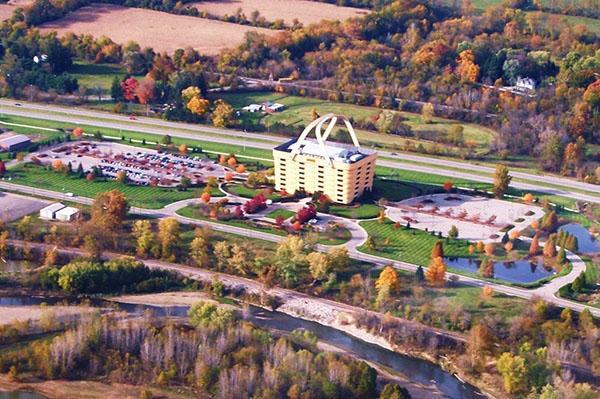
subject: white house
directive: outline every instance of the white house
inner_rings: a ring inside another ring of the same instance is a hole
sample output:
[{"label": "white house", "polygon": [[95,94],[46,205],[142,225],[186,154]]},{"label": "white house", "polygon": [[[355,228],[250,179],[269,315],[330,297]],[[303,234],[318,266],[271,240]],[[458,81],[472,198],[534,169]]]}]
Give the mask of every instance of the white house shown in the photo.
[{"label": "white house", "polygon": [[534,79],[530,78],[523,78],[519,77],[517,80],[516,84],[516,88],[520,90],[529,90],[533,91],[536,87],[536,83]]},{"label": "white house", "polygon": [[251,104],[242,108],[245,111],[255,113],[255,112],[259,112],[263,109],[262,105],[256,104]]},{"label": "white house", "polygon": [[54,220],[56,217],[56,213],[62,209],[66,207],[66,206],[61,203],[53,203],[40,210],[40,218],[46,220]]},{"label": "white house", "polygon": [[284,104],[278,103],[273,103],[267,108],[273,112],[280,112],[284,110],[285,106]]},{"label": "white house", "polygon": [[56,220],[69,222],[76,219],[80,213],[79,209],[72,207],[64,207],[55,213],[55,216]]}]

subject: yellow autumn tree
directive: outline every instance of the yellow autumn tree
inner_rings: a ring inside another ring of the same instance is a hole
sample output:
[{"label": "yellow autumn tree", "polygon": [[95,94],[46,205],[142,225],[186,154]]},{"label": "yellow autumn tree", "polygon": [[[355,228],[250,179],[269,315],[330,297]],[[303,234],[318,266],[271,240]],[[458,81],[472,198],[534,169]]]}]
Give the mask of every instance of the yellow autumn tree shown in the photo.
[{"label": "yellow autumn tree", "polygon": [[191,112],[196,115],[203,115],[208,111],[209,105],[209,101],[199,96],[193,96],[187,103],[187,109]]},{"label": "yellow autumn tree", "polygon": [[190,86],[181,91],[181,97],[184,103],[188,103],[192,98],[197,97],[201,97],[201,90],[196,86]]},{"label": "yellow autumn tree", "polygon": [[393,267],[388,265],[383,270],[380,275],[375,284],[377,291],[377,303],[381,305],[383,303],[388,300],[390,296],[398,292],[400,288],[400,283],[398,277],[397,271]]},{"label": "yellow autumn tree", "polygon": [[220,99],[215,102],[216,106],[212,114],[212,122],[215,127],[228,127],[232,125],[235,121],[235,110],[231,105]]},{"label": "yellow autumn tree", "polygon": [[474,62],[475,58],[473,51],[469,49],[469,50],[462,51],[459,55],[458,64],[456,70],[458,77],[464,82],[474,82],[478,79],[480,70],[479,66]]},{"label": "yellow autumn tree", "polygon": [[437,286],[442,286],[445,282],[446,265],[444,262],[442,257],[434,257],[430,263],[425,273],[425,277],[428,282],[432,285]]}]

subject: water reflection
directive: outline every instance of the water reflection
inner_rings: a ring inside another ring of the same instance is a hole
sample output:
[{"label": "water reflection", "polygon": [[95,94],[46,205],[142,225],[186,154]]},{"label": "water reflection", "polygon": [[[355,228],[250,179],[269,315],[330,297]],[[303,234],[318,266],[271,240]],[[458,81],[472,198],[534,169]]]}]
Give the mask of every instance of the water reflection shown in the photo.
[{"label": "water reflection", "polygon": [[[519,283],[531,283],[557,273],[552,268],[544,264],[542,256],[531,259],[525,259],[513,261],[494,262],[494,278],[510,282]],[[473,258],[446,258],[446,262],[449,267],[477,274],[481,261]]]},{"label": "water reflection", "polygon": [[585,227],[580,224],[576,223],[570,223],[560,227],[559,230],[564,231],[575,236],[577,238],[578,246],[578,252],[587,253],[600,253],[600,242],[593,237]]}]

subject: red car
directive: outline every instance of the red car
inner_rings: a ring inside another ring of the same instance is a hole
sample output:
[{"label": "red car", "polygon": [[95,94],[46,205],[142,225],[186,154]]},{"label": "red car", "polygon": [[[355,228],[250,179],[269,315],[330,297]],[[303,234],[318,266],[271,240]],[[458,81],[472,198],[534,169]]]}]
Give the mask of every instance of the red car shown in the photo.
[{"label": "red car", "polygon": [[134,116],[129,116],[129,119],[132,120],[136,120],[138,119]]}]

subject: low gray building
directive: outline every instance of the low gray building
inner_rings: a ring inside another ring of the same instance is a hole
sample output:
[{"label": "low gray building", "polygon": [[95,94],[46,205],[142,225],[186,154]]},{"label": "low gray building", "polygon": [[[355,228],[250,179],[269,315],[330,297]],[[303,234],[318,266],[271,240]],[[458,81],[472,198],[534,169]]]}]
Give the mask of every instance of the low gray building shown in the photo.
[{"label": "low gray building", "polygon": [[7,152],[18,151],[27,148],[31,144],[31,140],[28,136],[18,134],[10,133],[7,133],[0,135],[0,150],[7,151]]}]

